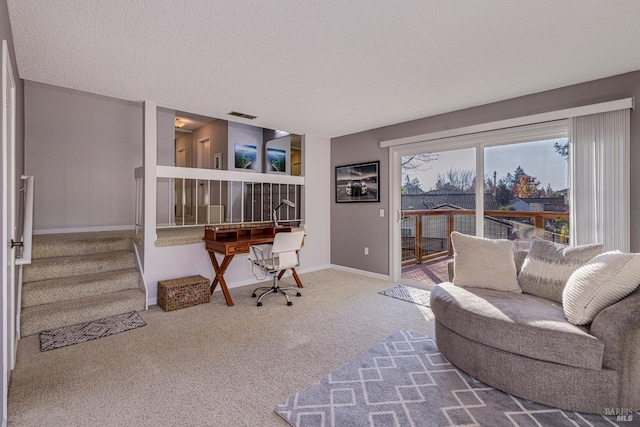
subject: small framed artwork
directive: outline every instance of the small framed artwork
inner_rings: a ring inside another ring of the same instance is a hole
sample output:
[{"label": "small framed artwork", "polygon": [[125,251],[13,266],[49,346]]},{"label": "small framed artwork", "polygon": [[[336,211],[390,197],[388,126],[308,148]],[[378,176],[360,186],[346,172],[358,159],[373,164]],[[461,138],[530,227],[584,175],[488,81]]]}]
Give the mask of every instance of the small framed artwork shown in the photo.
[{"label": "small framed artwork", "polygon": [[238,144],[237,142],[234,146],[234,150],[235,160],[234,164],[236,169],[257,170],[257,147],[254,145]]},{"label": "small framed artwork", "polygon": [[219,169],[217,170],[223,169],[222,165],[223,157],[223,153],[219,152],[221,153],[215,153],[214,156],[214,165],[213,169]]},{"label": "small framed artwork", "polygon": [[379,202],[379,161],[341,166],[335,167],[335,191],[337,203],[366,202]]},{"label": "small framed artwork", "polygon": [[267,165],[267,169],[266,167],[268,173],[286,173],[287,170],[286,165],[286,160],[287,154],[286,150],[273,148],[266,148]]}]

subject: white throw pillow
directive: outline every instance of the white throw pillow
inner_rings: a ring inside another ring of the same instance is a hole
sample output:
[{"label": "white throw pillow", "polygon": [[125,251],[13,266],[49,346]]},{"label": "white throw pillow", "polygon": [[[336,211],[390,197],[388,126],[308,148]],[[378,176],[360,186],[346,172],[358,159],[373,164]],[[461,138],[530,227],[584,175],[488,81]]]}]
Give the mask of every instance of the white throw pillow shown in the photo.
[{"label": "white throw pillow", "polygon": [[518,283],[516,267],[514,259],[514,249],[512,241],[501,239],[489,239],[466,235],[454,231],[451,235],[451,239],[454,250],[454,273],[453,284],[460,287],[481,288],[518,293],[523,293]]},{"label": "white throw pillow", "polygon": [[599,312],[622,299],[634,291],[640,283],[640,254],[623,253],[618,251],[613,251],[600,254],[596,256],[574,272],[568,280],[563,292],[563,306],[566,318],[574,325],[584,325],[592,322]]}]

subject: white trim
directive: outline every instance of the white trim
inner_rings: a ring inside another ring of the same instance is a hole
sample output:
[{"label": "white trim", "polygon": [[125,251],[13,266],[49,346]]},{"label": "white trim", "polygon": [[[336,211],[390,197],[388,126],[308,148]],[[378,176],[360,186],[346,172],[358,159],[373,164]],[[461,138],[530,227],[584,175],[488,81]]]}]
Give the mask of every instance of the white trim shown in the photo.
[{"label": "white trim", "polygon": [[67,233],[93,232],[114,231],[129,231],[127,230],[135,231],[135,225],[124,225],[122,226],[112,226],[90,227],[65,228],[47,229],[34,229],[34,235],[56,234]]},{"label": "white trim", "polygon": [[147,280],[145,280],[143,264],[142,264],[140,255],[140,251],[143,250],[143,246],[139,245],[132,241],[131,243],[136,256],[138,268],[142,279],[145,295],[145,311],[148,310],[148,294],[149,296]]},{"label": "white trim", "polygon": [[206,180],[229,181],[265,183],[300,185],[304,185],[305,178],[302,176],[297,176],[270,174],[255,173],[230,170],[219,170],[178,167],[157,165],[157,178],[180,178]]},{"label": "white trim", "polygon": [[402,155],[408,155],[426,152],[448,151],[467,148],[497,146],[524,142],[545,140],[559,138],[563,138],[568,136],[568,119],[549,122],[530,124],[512,128],[497,129],[480,133],[467,134],[435,140],[424,141],[398,146],[391,146],[390,149],[396,151]]},{"label": "white trim", "polygon": [[390,280],[395,281],[400,281],[402,270],[401,262],[399,262],[401,250],[401,234],[395,231],[398,228],[401,221],[401,195],[399,190],[402,184],[402,175],[400,163],[400,154],[398,150],[393,148],[389,150],[389,191],[388,189],[389,199],[388,213],[389,221],[389,240],[390,244],[389,261]]},{"label": "white trim", "polygon": [[353,268],[334,264],[330,264],[330,268],[343,271],[361,275],[373,278],[388,281],[392,281],[390,276],[358,269]]},{"label": "white trim", "polygon": [[475,125],[420,135],[415,136],[381,141],[379,146],[383,148],[429,141],[501,129],[517,127],[525,125],[567,119],[573,117],[588,115],[623,109],[634,108],[634,98],[626,98],[618,100],[578,107],[525,116]]}]

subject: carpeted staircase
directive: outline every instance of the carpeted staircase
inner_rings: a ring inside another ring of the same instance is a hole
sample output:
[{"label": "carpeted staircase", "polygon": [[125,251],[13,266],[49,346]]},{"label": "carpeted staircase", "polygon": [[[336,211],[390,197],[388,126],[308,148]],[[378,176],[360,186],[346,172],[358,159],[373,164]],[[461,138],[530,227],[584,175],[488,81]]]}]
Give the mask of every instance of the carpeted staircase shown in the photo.
[{"label": "carpeted staircase", "polygon": [[132,243],[135,236],[133,232],[106,232],[102,233],[81,233],[34,236],[32,255],[32,264],[25,266],[23,272],[22,305],[20,328],[22,337],[37,334],[43,331],[90,321],[128,312],[145,310],[145,293],[141,275],[137,268],[137,262]]}]

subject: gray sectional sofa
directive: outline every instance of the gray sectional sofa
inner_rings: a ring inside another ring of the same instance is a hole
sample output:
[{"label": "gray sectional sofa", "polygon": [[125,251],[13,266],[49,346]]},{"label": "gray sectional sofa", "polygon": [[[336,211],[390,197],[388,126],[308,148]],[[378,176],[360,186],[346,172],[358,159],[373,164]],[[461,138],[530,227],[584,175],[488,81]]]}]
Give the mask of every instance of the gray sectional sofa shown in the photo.
[{"label": "gray sectional sofa", "polygon": [[[617,410],[636,411],[640,409],[640,289],[618,302],[601,311],[589,326],[578,326],[568,323],[560,303],[526,293],[502,292],[488,289],[459,287],[447,282],[436,286],[431,293],[431,305],[436,321],[436,342],[443,355],[457,367],[489,385],[519,397],[566,410],[610,415]],[[521,253],[515,260],[517,268],[521,267],[524,257]],[[454,270],[450,264],[450,281]]]}]

